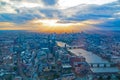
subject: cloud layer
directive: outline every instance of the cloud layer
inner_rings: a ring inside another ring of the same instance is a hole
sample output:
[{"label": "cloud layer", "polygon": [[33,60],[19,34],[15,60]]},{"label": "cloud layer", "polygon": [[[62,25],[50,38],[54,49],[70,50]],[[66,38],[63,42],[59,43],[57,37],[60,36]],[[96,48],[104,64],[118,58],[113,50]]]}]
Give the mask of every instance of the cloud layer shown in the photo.
[{"label": "cloud layer", "polygon": [[[75,27],[75,29],[79,29],[83,30],[87,28],[91,30],[92,29],[100,29],[113,30],[120,29],[120,23],[119,25],[120,17],[120,1],[118,0],[0,0],[0,29],[11,29],[9,30],[16,29],[23,29],[27,30],[29,27],[29,29],[37,27],[36,26],[36,24],[31,25],[31,23],[30,22],[34,20],[41,20],[41,21],[45,19],[54,20],[54,19],[58,20],[60,24],[67,24],[71,23],[72,25],[69,25]],[[43,27],[41,28],[46,28],[45,26],[41,25],[38,25]],[[88,23],[85,23],[89,21],[89,25]],[[95,24],[93,23],[95,20]],[[59,28],[62,26],[58,26]],[[70,28],[71,30],[69,31],[72,31],[72,29]],[[76,24],[77,25],[74,25],[72,24]],[[70,30],[67,28],[66,28],[66,29]],[[64,31],[62,28],[61,31],[63,30]],[[79,26],[78,24],[79,22]],[[81,24],[83,25],[80,25]],[[80,27],[81,26],[83,27]]]},{"label": "cloud layer", "polygon": [[11,29],[18,30],[22,30],[35,31],[40,32],[51,33],[55,33],[53,32],[58,33],[66,33],[64,32],[68,33],[73,32],[78,32],[83,31],[97,29],[95,30],[99,29],[91,25],[93,24],[97,24],[101,22],[98,22],[90,20],[81,22],[69,23],[62,23],[57,19],[34,19],[36,20],[27,21],[29,22],[22,24],[18,24],[20,25],[10,22],[0,22],[0,26],[4,26],[5,27],[0,27],[1,30],[13,30]]}]

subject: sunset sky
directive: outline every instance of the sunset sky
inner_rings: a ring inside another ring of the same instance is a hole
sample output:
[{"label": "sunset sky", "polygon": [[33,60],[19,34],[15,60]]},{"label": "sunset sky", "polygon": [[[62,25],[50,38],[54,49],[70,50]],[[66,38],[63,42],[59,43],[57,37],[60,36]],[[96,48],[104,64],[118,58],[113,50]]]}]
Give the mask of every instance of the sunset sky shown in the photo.
[{"label": "sunset sky", "polygon": [[78,32],[88,30],[120,30],[120,1],[118,0],[0,0],[0,30],[23,30],[34,31],[51,33],[52,32],[60,33],[67,32]]}]

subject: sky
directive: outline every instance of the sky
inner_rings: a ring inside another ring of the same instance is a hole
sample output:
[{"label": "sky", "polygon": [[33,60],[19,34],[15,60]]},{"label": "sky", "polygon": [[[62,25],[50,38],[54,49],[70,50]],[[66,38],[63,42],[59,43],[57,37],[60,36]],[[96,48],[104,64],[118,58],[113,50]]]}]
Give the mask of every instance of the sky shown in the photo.
[{"label": "sky", "polygon": [[120,0],[0,0],[0,30],[23,30],[34,31],[51,33],[54,32],[58,33],[69,32],[77,32],[89,30],[120,30]]}]

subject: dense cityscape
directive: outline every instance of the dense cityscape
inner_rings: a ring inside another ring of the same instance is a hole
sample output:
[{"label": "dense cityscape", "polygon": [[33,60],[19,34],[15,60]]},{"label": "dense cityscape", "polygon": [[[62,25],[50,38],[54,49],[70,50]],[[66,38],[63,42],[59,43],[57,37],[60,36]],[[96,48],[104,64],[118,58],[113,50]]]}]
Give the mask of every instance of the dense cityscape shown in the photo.
[{"label": "dense cityscape", "polygon": [[120,0],[0,0],[0,80],[120,80]]},{"label": "dense cityscape", "polygon": [[108,32],[107,31],[105,35],[101,30],[99,33],[86,32],[76,33],[69,33],[58,34],[54,33],[50,34],[40,33],[21,31],[0,31],[0,80],[120,80],[120,41],[119,36],[120,38],[120,32],[118,31]]}]

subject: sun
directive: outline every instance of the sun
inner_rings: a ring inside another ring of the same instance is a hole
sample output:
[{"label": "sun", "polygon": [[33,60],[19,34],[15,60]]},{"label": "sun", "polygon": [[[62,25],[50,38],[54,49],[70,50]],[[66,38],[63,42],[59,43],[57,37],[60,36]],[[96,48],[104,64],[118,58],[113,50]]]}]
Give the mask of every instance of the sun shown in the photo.
[{"label": "sun", "polygon": [[63,23],[59,21],[61,20],[55,19],[39,19],[37,20],[32,21],[32,23],[37,24],[38,27],[38,31],[43,32],[52,33],[56,32],[54,33],[66,33],[64,32],[68,33],[66,32],[72,32],[74,27],[70,25],[73,25],[70,23]]},{"label": "sun", "polygon": [[90,21],[92,20],[80,22],[60,22],[63,20],[55,19],[35,19],[30,22],[28,23],[32,24],[29,26],[33,25],[34,27],[33,31],[34,30],[38,32],[49,33],[68,33],[75,32],[79,32],[87,30],[98,29],[93,26],[90,25],[93,24],[97,24],[97,22],[95,21]]},{"label": "sun", "polygon": [[60,23],[58,19],[43,19],[39,20],[35,20],[34,23],[38,23],[43,25],[43,26],[56,27],[67,27],[71,25],[70,23]]}]

